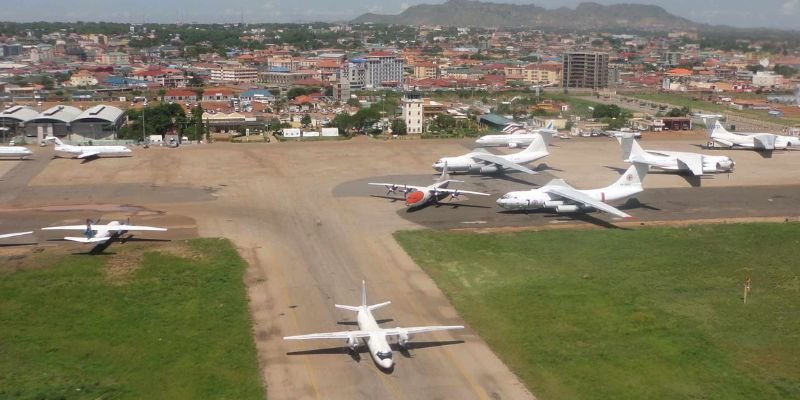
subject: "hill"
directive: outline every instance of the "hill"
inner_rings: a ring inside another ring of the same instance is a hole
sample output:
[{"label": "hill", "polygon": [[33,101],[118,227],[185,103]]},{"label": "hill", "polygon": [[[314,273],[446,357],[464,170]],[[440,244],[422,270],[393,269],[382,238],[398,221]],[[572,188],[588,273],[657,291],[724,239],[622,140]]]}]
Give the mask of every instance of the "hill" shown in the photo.
[{"label": "hill", "polygon": [[503,4],[466,0],[451,0],[439,5],[426,4],[409,7],[398,15],[363,14],[352,21],[356,23],[369,23],[408,25],[478,26],[493,27],[527,27],[536,29],[574,31],[603,29],[608,30],[661,31],[699,28],[702,25],[669,13],[661,7],[651,5],[631,4],[622,4],[605,6],[595,3],[582,3],[574,9],[563,7],[555,9],[547,9],[534,5]]}]

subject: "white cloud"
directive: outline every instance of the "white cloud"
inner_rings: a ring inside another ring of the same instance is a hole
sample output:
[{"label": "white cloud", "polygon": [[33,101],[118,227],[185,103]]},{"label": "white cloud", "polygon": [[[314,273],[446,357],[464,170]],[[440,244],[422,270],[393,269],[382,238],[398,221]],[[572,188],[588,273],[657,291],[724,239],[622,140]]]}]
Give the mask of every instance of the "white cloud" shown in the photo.
[{"label": "white cloud", "polygon": [[800,8],[800,0],[784,0],[782,7],[782,8],[785,14],[792,15]]}]

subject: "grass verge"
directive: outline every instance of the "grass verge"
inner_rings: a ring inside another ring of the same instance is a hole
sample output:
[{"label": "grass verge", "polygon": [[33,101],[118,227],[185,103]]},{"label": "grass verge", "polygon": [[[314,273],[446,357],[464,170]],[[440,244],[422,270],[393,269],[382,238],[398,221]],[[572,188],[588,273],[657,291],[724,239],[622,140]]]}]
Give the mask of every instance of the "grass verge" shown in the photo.
[{"label": "grass verge", "polygon": [[[464,318],[477,331],[540,399],[777,399],[800,398],[800,263],[800,224],[741,224],[693,226],[688,228],[652,228],[627,231],[555,231],[490,234],[425,231],[398,232],[395,237],[420,266],[429,273]],[[743,304],[743,282],[747,274],[753,281],[747,304]]]},{"label": "grass verge", "polygon": [[243,280],[246,264],[227,240],[198,239],[169,245],[179,247],[180,251],[163,251],[130,244],[114,247],[115,254],[104,256],[67,255],[55,256],[50,252],[32,255],[20,271],[0,270],[0,398],[21,399],[194,399],[206,398],[259,399],[264,397],[251,330],[251,322]]}]

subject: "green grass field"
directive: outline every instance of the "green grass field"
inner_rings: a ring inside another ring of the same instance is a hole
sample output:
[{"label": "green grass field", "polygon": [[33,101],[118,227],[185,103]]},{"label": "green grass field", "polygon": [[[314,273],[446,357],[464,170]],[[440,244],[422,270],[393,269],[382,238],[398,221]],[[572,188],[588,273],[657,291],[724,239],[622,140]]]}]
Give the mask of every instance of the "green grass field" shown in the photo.
[{"label": "green grass field", "polygon": [[264,394],[258,366],[243,278],[246,265],[227,240],[200,239],[169,244],[171,252],[130,244],[112,246],[109,251],[116,254],[102,256],[54,255],[51,250],[27,256],[22,268],[0,265],[0,399],[262,399]]},{"label": "green grass field", "polygon": [[[680,107],[686,106],[694,110],[704,110],[710,112],[723,114],[728,113],[767,122],[789,125],[800,122],[797,118],[775,117],[768,115],[765,111],[751,110],[736,110],[723,105],[713,103],[701,100],[693,100],[695,96],[669,93],[630,93],[624,95],[630,97],[634,97],[642,100],[668,104]],[[735,98],[763,99],[765,96],[742,96],[736,95]]]},{"label": "green grass field", "polygon": [[[464,318],[540,399],[800,399],[800,224],[743,224],[621,230],[550,231],[493,234],[414,231],[396,233],[396,238],[421,267],[429,273]],[[753,286],[747,304],[743,304],[743,283],[749,273]]]}]

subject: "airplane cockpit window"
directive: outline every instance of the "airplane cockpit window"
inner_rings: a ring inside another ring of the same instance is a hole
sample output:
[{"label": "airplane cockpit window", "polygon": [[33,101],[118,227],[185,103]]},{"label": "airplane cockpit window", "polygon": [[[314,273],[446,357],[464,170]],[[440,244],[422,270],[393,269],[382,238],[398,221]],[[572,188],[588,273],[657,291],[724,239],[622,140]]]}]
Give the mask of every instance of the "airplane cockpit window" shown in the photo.
[{"label": "airplane cockpit window", "polygon": [[382,360],[387,359],[391,359],[392,357],[392,352],[377,352],[376,355],[378,358]]},{"label": "airplane cockpit window", "polygon": [[510,199],[511,197],[511,196],[507,194],[505,195],[504,195],[500,198],[503,199]]}]

